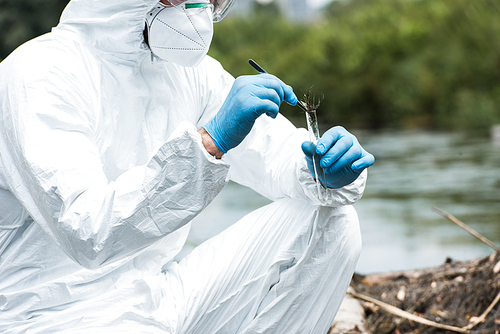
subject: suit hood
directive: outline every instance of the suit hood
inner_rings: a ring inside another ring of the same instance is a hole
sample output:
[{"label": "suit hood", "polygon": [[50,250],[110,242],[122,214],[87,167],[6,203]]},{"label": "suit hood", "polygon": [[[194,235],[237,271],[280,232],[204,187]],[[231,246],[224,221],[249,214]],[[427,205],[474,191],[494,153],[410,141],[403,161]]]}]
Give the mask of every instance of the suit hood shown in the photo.
[{"label": "suit hood", "polygon": [[145,25],[145,16],[154,5],[158,3],[158,0],[71,0],[63,12],[59,24],[53,31],[70,32],[77,35],[79,39],[99,52],[119,58],[127,60],[132,60],[142,55],[149,50],[144,42],[143,32]]}]

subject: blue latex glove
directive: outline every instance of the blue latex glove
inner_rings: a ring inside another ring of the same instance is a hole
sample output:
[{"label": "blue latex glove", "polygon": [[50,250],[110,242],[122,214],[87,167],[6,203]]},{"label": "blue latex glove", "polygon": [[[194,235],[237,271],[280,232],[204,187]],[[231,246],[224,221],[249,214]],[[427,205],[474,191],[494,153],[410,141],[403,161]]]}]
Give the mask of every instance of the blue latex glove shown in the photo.
[{"label": "blue latex glove", "polygon": [[221,151],[225,153],[240,144],[250,131],[256,119],[263,114],[273,118],[277,117],[281,103],[285,101],[293,106],[297,103],[297,99],[291,87],[285,84],[275,76],[268,74],[258,74],[260,75],[242,76],[237,78],[234,83],[226,99],[221,108],[213,119],[208,122],[204,127],[212,138],[215,144]]},{"label": "blue latex glove", "polygon": [[[364,169],[369,167],[373,164],[375,160],[374,156],[362,148],[356,137],[342,127],[338,126],[328,130],[318,141],[316,148],[312,142],[307,141],[302,144],[302,149],[306,157],[308,168],[314,177],[314,172],[312,158],[315,148],[317,154],[321,156],[320,165],[325,171],[327,184],[329,188],[340,188],[349,184],[355,181]],[[325,180],[321,180],[323,185]]]}]

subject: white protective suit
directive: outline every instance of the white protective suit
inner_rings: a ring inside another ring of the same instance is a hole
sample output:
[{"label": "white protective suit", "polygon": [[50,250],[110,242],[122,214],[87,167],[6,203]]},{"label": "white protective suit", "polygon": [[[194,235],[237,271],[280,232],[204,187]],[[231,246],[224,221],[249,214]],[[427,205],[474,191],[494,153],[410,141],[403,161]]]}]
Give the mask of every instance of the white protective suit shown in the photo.
[{"label": "white protective suit", "polygon": [[[152,59],[143,39],[144,17],[158,0],[72,0],[64,11],[59,25],[52,32],[22,45],[0,65],[0,333],[10,333],[326,333],[349,284],[361,246],[357,216],[351,205],[362,196],[366,171],[352,184],[331,192],[330,200],[321,204],[316,197],[316,188],[299,146],[308,136],[280,116],[275,120],[262,115],[245,141],[218,161],[207,153],[197,130],[217,113],[234,80],[216,61],[208,57],[196,68],[186,68]],[[186,241],[190,221],[213,200],[230,178],[271,199],[275,202],[247,216],[224,232],[200,246],[178,264],[172,260]]]}]

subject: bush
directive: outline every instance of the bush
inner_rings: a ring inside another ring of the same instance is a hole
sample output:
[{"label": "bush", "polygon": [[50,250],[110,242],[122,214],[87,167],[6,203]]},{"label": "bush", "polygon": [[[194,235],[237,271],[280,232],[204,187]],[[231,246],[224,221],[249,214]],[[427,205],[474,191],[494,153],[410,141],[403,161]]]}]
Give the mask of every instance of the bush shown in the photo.
[{"label": "bush", "polygon": [[26,1],[12,0],[0,0],[0,35],[0,61],[9,54],[17,47],[23,43],[33,38],[50,31],[52,27],[57,25],[62,11],[68,2],[68,0],[30,0]]},{"label": "bush", "polygon": [[[234,75],[252,73],[245,60],[252,57],[271,73],[275,74],[294,87],[297,93],[312,86],[316,94],[325,96],[320,108],[322,120],[326,123],[335,123],[372,129],[390,127],[423,127],[445,129],[484,129],[500,121],[500,41],[497,37],[500,33],[500,2],[492,0],[419,0],[352,0],[332,2],[325,12],[324,19],[307,25],[299,25],[260,15],[247,19],[233,19],[217,24],[215,38],[210,52]],[[295,117],[299,111],[285,106],[283,112],[290,117]]]},{"label": "bush", "polygon": [[[235,76],[256,73],[246,62],[250,57],[292,86],[299,97],[312,86],[317,96],[325,95],[318,112],[321,120],[326,123],[373,129],[392,127],[397,128],[424,127],[442,129],[485,129],[500,121],[500,6],[500,2],[496,0],[347,0],[331,2],[324,12],[323,17],[307,24],[292,23],[281,17],[277,5],[257,5],[254,15],[245,19],[229,17],[215,25],[215,36],[209,54],[220,60],[226,69]],[[48,31],[56,25],[67,0],[44,0],[30,1],[2,0],[0,6],[0,60],[23,42]],[[304,117],[298,108],[283,105],[282,112],[300,124],[304,125]]]}]

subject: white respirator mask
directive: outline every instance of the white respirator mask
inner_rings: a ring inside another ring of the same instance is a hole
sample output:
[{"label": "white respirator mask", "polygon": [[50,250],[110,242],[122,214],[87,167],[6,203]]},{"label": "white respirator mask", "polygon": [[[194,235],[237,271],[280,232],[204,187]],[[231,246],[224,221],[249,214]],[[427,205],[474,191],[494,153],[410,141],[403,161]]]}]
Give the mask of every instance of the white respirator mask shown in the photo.
[{"label": "white respirator mask", "polygon": [[213,5],[209,2],[196,2],[188,0],[178,5],[172,5],[168,6],[162,3],[158,3],[146,16],[146,26],[148,38],[148,44],[151,51],[158,58],[187,67],[193,67],[199,64],[206,55],[209,49],[213,35]]}]

